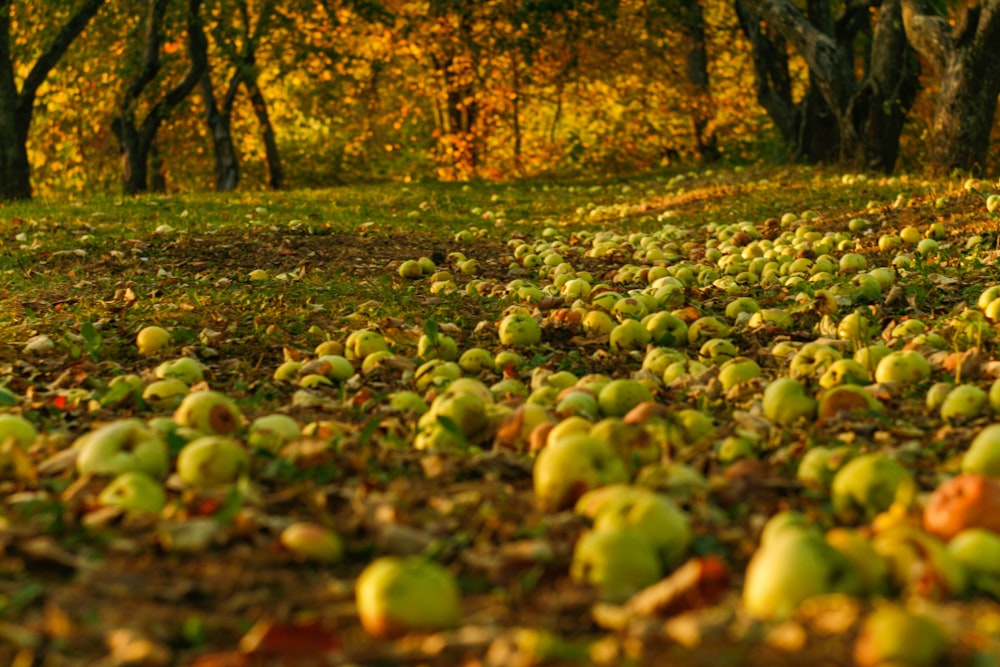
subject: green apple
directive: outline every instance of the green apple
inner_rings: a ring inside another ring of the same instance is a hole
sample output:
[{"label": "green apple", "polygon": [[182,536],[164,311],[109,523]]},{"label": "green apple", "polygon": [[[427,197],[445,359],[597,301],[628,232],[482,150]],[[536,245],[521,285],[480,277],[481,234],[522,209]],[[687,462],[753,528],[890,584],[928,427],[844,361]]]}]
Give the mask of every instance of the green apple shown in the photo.
[{"label": "green apple", "polygon": [[408,279],[420,279],[423,275],[423,270],[419,262],[413,259],[402,261],[398,269],[398,274],[402,277]]},{"label": "green apple", "polygon": [[659,580],[663,573],[656,551],[639,530],[626,524],[585,532],[576,543],[570,568],[570,576],[575,581],[595,586],[603,600],[614,603],[622,603],[635,593]]},{"label": "green apple", "polygon": [[609,382],[601,388],[597,395],[599,408],[604,416],[623,416],[640,403],[653,400],[653,394],[647,386],[638,380],[630,379],[617,379]]},{"label": "green apple", "polygon": [[692,536],[688,518],[669,497],[643,488],[638,488],[636,493],[610,500],[596,515],[594,521],[594,531],[599,531],[632,526],[653,548],[665,573],[671,571],[681,564],[686,557],[692,540]]},{"label": "green apple", "polygon": [[931,369],[927,360],[917,350],[905,350],[899,351],[895,350],[890,352],[879,361],[874,374],[875,381],[880,383],[893,382],[903,385],[910,385],[917,384],[926,380],[930,377]]},{"label": "green apple", "polygon": [[844,384],[867,385],[870,381],[870,374],[867,368],[853,359],[839,359],[829,364],[819,379],[819,385],[825,389],[829,389],[835,386]]},{"label": "green apple", "polygon": [[207,390],[187,394],[174,413],[173,418],[179,425],[194,428],[207,434],[228,434],[237,430],[242,423],[242,413],[234,401],[224,394],[215,391]]},{"label": "green apple", "polygon": [[0,414],[0,444],[11,440],[18,446],[22,448],[28,448],[35,440],[37,436],[37,431],[33,425],[26,419],[18,415],[10,414]]},{"label": "green apple", "polygon": [[513,410],[501,423],[497,429],[494,441],[495,445],[519,451],[527,451],[532,432],[541,424],[554,424],[552,417],[547,409],[539,404],[524,403]]},{"label": "green apple", "polygon": [[356,359],[363,359],[373,352],[389,349],[388,343],[385,339],[383,335],[376,331],[365,329],[353,331],[348,337],[345,342],[345,353]]},{"label": "green apple", "polygon": [[844,521],[853,523],[872,520],[878,514],[887,510],[896,502],[908,507],[913,501],[917,490],[912,474],[897,461],[879,453],[869,453],[854,458],[838,471],[831,484],[831,497],[835,514]]},{"label": "green apple", "polygon": [[153,408],[161,410],[175,409],[190,389],[186,384],[176,379],[167,379],[153,382],[146,387],[142,395],[143,400]]},{"label": "green apple", "polygon": [[275,453],[285,444],[300,437],[301,429],[297,421],[288,415],[278,414],[272,414],[256,418],[250,426],[247,441],[248,445],[253,448],[266,450]]},{"label": "green apple", "polygon": [[782,531],[761,544],[749,562],[745,576],[743,592],[743,604],[747,612],[755,618],[781,620],[789,618],[804,600],[820,595],[852,588],[859,575],[847,559],[827,543],[816,531],[804,529],[792,529]]},{"label": "green apple", "polygon": [[943,421],[964,423],[974,419],[980,415],[988,403],[988,393],[976,385],[968,384],[961,384],[951,389],[942,402],[940,408],[940,415]]},{"label": "green apple", "polygon": [[657,377],[662,377],[667,367],[671,364],[679,361],[683,362],[687,360],[682,352],[676,349],[669,347],[651,347],[647,351],[643,359],[642,368],[650,372]]},{"label": "green apple", "polygon": [[190,357],[181,357],[177,359],[164,361],[154,369],[154,376],[159,379],[167,379],[172,378],[177,379],[190,386],[204,380],[203,367],[197,360]]},{"label": "green apple", "polygon": [[697,319],[688,326],[688,343],[692,346],[699,346],[706,340],[713,338],[725,338],[729,336],[731,330],[729,326],[717,318],[712,316],[705,316]]},{"label": "green apple", "polygon": [[476,347],[465,350],[458,359],[458,364],[464,372],[475,375],[485,371],[492,371],[496,369],[494,357],[490,352],[482,348]]},{"label": "green apple", "polygon": [[625,482],[629,478],[625,463],[608,443],[600,438],[587,434],[570,434],[548,442],[538,455],[533,466],[533,483],[536,500],[545,509],[561,509],[571,506],[587,491],[607,484]]},{"label": "green apple", "polygon": [[341,560],[344,554],[344,545],[338,534],[333,530],[312,522],[296,522],[289,525],[282,530],[279,540],[282,546],[294,555],[306,560],[327,563],[332,563]]},{"label": "green apple", "polygon": [[529,315],[520,313],[512,313],[501,320],[498,330],[500,345],[518,348],[531,347],[537,345],[541,342],[541,329],[537,321]]},{"label": "green apple", "polygon": [[167,346],[170,342],[171,337],[169,331],[157,326],[147,326],[140,330],[136,337],[136,343],[140,354],[144,356],[150,356],[155,354]]},{"label": "green apple", "polygon": [[613,327],[609,334],[609,346],[612,352],[626,352],[630,350],[642,350],[652,340],[651,334],[641,322],[634,319],[626,319]]},{"label": "green apple", "polygon": [[565,390],[558,395],[554,412],[560,418],[572,415],[577,415],[589,418],[596,418],[599,413],[599,407],[596,395],[590,390],[574,387],[569,390]]},{"label": "green apple", "polygon": [[453,575],[441,565],[417,556],[405,557],[383,556],[368,564],[358,578],[355,586],[357,611],[363,628],[370,634],[377,637],[397,636],[413,631],[422,632],[442,630],[457,626],[462,618],[462,601],[460,591]]},{"label": "green apple", "polygon": [[724,391],[728,391],[736,386],[762,376],[762,371],[759,365],[753,360],[749,358],[740,356],[736,356],[722,364],[718,375],[718,379],[722,386]]},{"label": "green apple", "polygon": [[448,361],[455,361],[458,357],[458,347],[456,342],[452,337],[441,334],[434,336],[429,336],[425,333],[418,339],[417,356],[424,361],[435,358],[439,358]]},{"label": "green apple", "polygon": [[224,486],[236,482],[240,477],[248,472],[250,465],[249,456],[242,445],[230,437],[222,435],[207,435],[193,440],[183,447],[177,457],[176,468],[178,475],[186,485],[198,488],[206,488]]},{"label": "green apple", "polygon": [[929,667],[940,664],[948,649],[948,640],[942,628],[928,617],[911,612],[898,604],[886,604],[878,607],[865,618],[855,645],[854,657],[857,667],[885,667],[891,665],[904,665],[908,667]]},{"label": "green apple", "polygon": [[419,416],[427,412],[429,408],[421,395],[416,392],[408,390],[399,390],[389,395],[389,408],[398,412],[414,414]]},{"label": "green apple", "polygon": [[794,353],[789,363],[789,374],[793,379],[804,378],[810,378],[818,376],[834,362],[842,358],[841,353],[830,345],[814,342],[810,342]]},{"label": "green apple", "polygon": [[802,419],[812,420],[815,416],[817,405],[816,401],[806,393],[804,386],[795,379],[784,377],[771,381],[764,390],[762,401],[762,405],[765,416],[773,422],[782,426],[788,426]]},{"label": "green apple", "polygon": [[981,430],[972,441],[962,460],[962,471],[968,473],[977,473],[995,477],[1000,476],[1000,424],[990,424]]},{"label": "green apple", "polygon": [[77,451],[76,466],[81,475],[119,475],[127,471],[137,470],[159,479],[166,475],[169,465],[167,445],[158,434],[137,418],[130,418],[109,423],[81,436],[74,441],[73,446]]},{"label": "green apple", "polygon": [[146,473],[138,470],[131,470],[118,475],[104,488],[98,496],[98,502],[104,506],[115,507],[125,510],[159,513],[166,504],[166,493],[161,483]]},{"label": "green apple", "polygon": [[807,486],[823,488],[828,488],[832,483],[837,471],[853,456],[853,450],[846,446],[834,447],[817,446],[809,449],[803,454],[800,460],[796,476],[798,480]]},{"label": "green apple", "polygon": [[609,335],[616,325],[615,321],[606,311],[594,309],[588,312],[584,315],[581,321],[581,325],[585,333],[595,336],[602,336]]},{"label": "green apple", "polygon": [[666,311],[656,311],[643,318],[642,323],[650,334],[652,343],[657,346],[674,347],[682,347],[687,345],[687,334],[688,328],[686,323],[678,317]]},{"label": "green apple", "polygon": [[274,372],[272,377],[275,381],[284,382],[290,382],[296,378],[304,364],[302,361],[286,361],[279,366]]},{"label": "green apple", "polygon": [[889,582],[890,572],[888,563],[876,552],[869,539],[858,531],[847,528],[839,527],[827,531],[825,538],[827,543],[843,555],[854,567],[860,576],[860,589],[856,593],[867,595],[887,595],[889,591]]}]

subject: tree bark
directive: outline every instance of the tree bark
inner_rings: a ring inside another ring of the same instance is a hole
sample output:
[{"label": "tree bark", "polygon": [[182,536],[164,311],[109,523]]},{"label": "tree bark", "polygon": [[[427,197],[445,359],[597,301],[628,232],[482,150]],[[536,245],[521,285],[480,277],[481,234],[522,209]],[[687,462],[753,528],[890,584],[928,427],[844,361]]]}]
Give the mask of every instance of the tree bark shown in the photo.
[{"label": "tree bark", "polygon": [[903,21],[907,38],[913,46],[935,69],[940,79],[940,90],[932,124],[933,132],[930,149],[930,171],[937,173],[946,173],[956,169],[972,172],[982,172],[987,168],[990,135],[993,125],[1000,88],[1000,61],[997,57],[997,45],[1000,41],[1000,0],[988,0],[965,9],[953,29],[944,18],[930,14],[920,0],[903,0]]},{"label": "tree bark", "polygon": [[138,123],[135,114],[136,103],[148,85],[156,78],[162,66],[160,59],[166,10],[171,0],[150,0],[146,38],[140,70],[127,87],[119,109],[119,115],[112,122],[112,129],[119,141],[123,156],[123,190],[125,195],[136,195],[150,190],[149,165],[151,152],[159,127],[175,108],[189,95],[207,69],[207,47],[199,16],[202,0],[188,0],[187,34],[190,63],[189,68],[182,80],[155,103],[142,121]]},{"label": "tree bark", "polygon": [[692,130],[697,154],[703,162],[714,162],[720,157],[717,135],[708,129],[713,116],[708,64],[708,57],[706,41],[704,13],[700,0],[684,0],[682,11],[684,30],[687,39],[686,68],[687,80],[692,92],[693,106],[691,112]]},{"label": "tree bark", "polygon": [[256,77],[244,79],[243,84],[247,92],[260,127],[265,150],[265,157],[268,174],[268,185],[270,189],[278,190],[284,187],[284,176],[275,131],[270,119],[267,102],[257,82]]},{"label": "tree bark", "polygon": [[28,199],[32,196],[30,168],[27,151],[27,143],[38,89],[65,53],[103,4],[105,0],[86,0],[61,28],[53,40],[34,63],[18,91],[10,40],[12,0],[0,0],[0,201]]},{"label": "tree bark", "polygon": [[[832,21],[827,0],[809,0],[807,18],[787,0],[736,0],[741,24],[752,44],[758,84],[758,97],[776,123],[783,137],[792,139],[793,156],[825,161],[835,158],[842,164],[888,172],[894,169],[903,123],[917,91],[917,70],[902,34],[899,0],[883,0],[872,26],[868,17],[870,5],[866,2],[848,3],[837,20]],[[760,24],[762,20],[798,51],[809,67],[810,89],[799,104],[793,104],[789,88],[777,89],[771,82],[787,76],[787,63],[778,44],[771,40]],[[865,71],[860,80],[855,73],[855,43],[857,35],[871,31],[871,44],[864,57]]]}]

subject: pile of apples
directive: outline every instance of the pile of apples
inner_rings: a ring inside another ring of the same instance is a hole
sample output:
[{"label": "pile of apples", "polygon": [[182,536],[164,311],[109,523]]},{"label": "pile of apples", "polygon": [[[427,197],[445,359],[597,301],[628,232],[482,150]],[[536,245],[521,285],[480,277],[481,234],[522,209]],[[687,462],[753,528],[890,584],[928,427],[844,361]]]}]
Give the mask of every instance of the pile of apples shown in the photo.
[{"label": "pile of apples", "polygon": [[[844,595],[881,600],[861,630],[855,654],[860,664],[933,664],[947,649],[947,635],[932,618],[907,609],[906,599],[951,600],[978,594],[1000,596],[1000,424],[983,424],[1000,411],[1000,362],[984,357],[995,351],[1000,313],[1000,285],[985,285],[974,303],[958,304],[942,317],[926,322],[905,308],[907,288],[946,258],[984,250],[972,239],[957,246],[940,223],[894,230],[859,216],[834,231],[813,210],[760,222],[713,223],[693,230],[666,212],[655,221],[656,231],[624,233],[545,227],[537,239],[513,239],[504,261],[510,281],[479,278],[480,266],[460,252],[450,257],[453,273],[424,258],[399,263],[398,279],[456,299],[497,298],[505,309],[474,332],[426,324],[414,346],[367,327],[321,344],[310,359],[287,361],[273,370],[270,382],[293,391],[332,396],[335,388],[362,386],[370,373],[402,360],[400,385],[378,407],[408,423],[407,443],[415,449],[459,456],[489,448],[512,450],[532,459],[532,487],[540,512],[575,512],[586,526],[575,545],[568,574],[608,603],[622,605],[700,554],[692,552],[697,532],[720,520],[705,504],[735,461],[779,461],[796,477],[799,493],[826,499],[832,512],[823,520],[791,508],[768,519],[743,576],[742,613],[765,622],[791,619],[804,601],[818,596]],[[128,418],[98,426],[72,443],[78,473],[108,479],[98,501],[128,511],[161,512],[171,489],[216,489],[247,482],[253,476],[255,451],[276,454],[303,435],[303,426],[284,413],[247,420],[232,398],[205,387],[200,362],[183,356],[158,363],[151,384],[134,375],[115,378],[160,414],[149,419]],[[430,559],[384,555],[370,562],[357,580],[357,609],[365,630],[379,637],[451,627],[461,622],[462,599],[453,571]],[[970,433],[957,463],[932,486],[913,469],[930,457],[865,437],[897,419],[896,406],[916,396],[935,423]],[[345,548],[335,529],[292,521],[279,540],[290,552],[319,563],[342,560]],[[567,333],[610,372],[578,375],[527,360],[557,358],[556,333]],[[13,413],[0,416],[0,442],[28,448],[37,435],[33,424]],[[154,358],[170,347],[170,332],[147,326],[137,336],[138,353]],[[790,459],[787,444],[802,432],[813,435]],[[167,441],[180,437],[184,445],[171,457]],[[599,219],[607,210],[580,213]],[[979,366],[962,364],[975,353]],[[483,343],[461,347],[476,335]],[[853,443],[836,437],[853,432]]]}]

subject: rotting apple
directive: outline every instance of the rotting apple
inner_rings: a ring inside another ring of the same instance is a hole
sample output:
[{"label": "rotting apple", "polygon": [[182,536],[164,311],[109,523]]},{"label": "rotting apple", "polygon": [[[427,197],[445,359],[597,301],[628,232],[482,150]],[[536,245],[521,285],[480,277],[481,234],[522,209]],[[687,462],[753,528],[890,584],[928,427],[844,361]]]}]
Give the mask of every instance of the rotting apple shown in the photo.
[{"label": "rotting apple", "polygon": [[207,434],[228,434],[237,430],[242,424],[242,413],[234,401],[226,395],[215,391],[207,390],[187,394],[174,412],[173,418],[179,425],[194,428]]}]

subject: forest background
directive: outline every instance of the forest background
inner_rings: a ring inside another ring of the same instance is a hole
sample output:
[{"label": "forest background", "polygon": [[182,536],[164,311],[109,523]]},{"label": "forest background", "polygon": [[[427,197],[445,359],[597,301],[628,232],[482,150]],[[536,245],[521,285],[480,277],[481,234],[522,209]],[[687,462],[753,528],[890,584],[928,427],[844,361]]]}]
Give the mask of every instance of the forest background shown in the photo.
[{"label": "forest background", "polygon": [[861,170],[987,171],[998,137],[995,119],[1000,83],[1000,0],[972,4],[910,0],[810,0],[797,6],[788,0],[321,0],[0,0],[0,201],[42,195],[322,186],[367,180],[467,180],[627,173],[689,163],[773,161],[836,162]]}]

